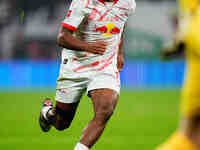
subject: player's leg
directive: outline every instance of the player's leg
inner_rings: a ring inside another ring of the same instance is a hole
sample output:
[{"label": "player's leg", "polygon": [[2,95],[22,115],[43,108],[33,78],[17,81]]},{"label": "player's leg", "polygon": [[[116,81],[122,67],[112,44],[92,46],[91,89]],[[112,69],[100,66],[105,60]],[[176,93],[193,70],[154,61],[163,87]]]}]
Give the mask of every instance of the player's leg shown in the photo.
[{"label": "player's leg", "polygon": [[72,121],[75,115],[79,102],[69,104],[63,103],[57,101],[56,104],[56,106],[51,109],[47,114],[48,118],[50,119],[51,123],[57,130],[61,131],[70,127]]},{"label": "player's leg", "polygon": [[84,130],[79,143],[76,145],[75,150],[87,150],[87,149],[92,147],[96,142],[102,134],[105,127],[109,119],[112,115],[115,109],[118,99],[118,93],[113,90],[109,89],[96,89],[98,90],[93,90],[89,92],[89,94],[92,100],[93,104],[94,111],[95,113],[93,119],[92,119]]},{"label": "player's leg", "polygon": [[67,89],[63,89],[61,90],[57,90],[56,95],[56,105],[54,108],[52,102],[49,98],[44,101],[39,120],[41,128],[44,132],[48,132],[51,126],[54,126],[56,129],[61,131],[65,129],[69,128],[74,117],[80,100],[84,92],[84,90],[74,90],[70,91],[70,89],[66,90]]}]

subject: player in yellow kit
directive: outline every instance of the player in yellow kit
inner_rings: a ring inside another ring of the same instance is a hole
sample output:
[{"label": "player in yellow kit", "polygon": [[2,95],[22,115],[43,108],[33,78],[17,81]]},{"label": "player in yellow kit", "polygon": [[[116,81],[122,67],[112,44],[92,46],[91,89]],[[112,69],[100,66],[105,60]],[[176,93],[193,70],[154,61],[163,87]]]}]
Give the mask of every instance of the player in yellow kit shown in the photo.
[{"label": "player in yellow kit", "polygon": [[163,53],[163,57],[174,56],[172,55],[180,53],[184,51],[187,64],[186,68],[185,77],[185,81],[183,87],[182,93],[181,114],[181,119],[179,127],[173,135],[163,144],[159,146],[156,150],[200,150],[200,0],[179,0],[179,7],[180,11],[179,13],[178,22],[173,43],[164,48]]}]

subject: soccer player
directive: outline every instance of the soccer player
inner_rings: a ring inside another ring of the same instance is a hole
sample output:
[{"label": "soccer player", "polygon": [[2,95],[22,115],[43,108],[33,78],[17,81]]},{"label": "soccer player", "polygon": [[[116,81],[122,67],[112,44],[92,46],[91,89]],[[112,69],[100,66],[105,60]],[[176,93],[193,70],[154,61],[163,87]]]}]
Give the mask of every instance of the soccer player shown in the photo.
[{"label": "soccer player", "polygon": [[75,147],[75,150],[88,150],[94,145],[101,135],[109,119],[113,113],[117,103],[120,87],[119,73],[123,66],[123,46],[122,48],[123,40],[123,33],[125,24],[130,14],[134,12],[136,5],[135,0],[73,0],[69,10],[62,24],[62,26],[57,39],[59,46],[63,47],[62,54],[62,62],[60,68],[60,74],[57,82],[56,101],[56,105],[54,108],[51,100],[47,98],[43,103],[43,107],[42,107],[39,120],[41,128],[46,133],[53,126],[58,130],[68,129],[73,119],[80,100],[84,92],[86,92],[93,102],[94,116],[82,133],[80,140]]},{"label": "soccer player", "polygon": [[167,47],[166,46],[163,57],[173,56],[173,54],[177,54],[182,52],[186,53],[185,54],[187,65],[185,79],[182,92],[181,117],[181,119],[179,127],[176,131],[164,144],[157,148],[157,150],[196,150],[200,149],[200,36],[199,38],[200,32],[200,1],[196,0],[180,0],[179,3],[180,11],[180,15],[178,18],[178,24],[177,29],[175,34],[175,38],[174,43]]}]

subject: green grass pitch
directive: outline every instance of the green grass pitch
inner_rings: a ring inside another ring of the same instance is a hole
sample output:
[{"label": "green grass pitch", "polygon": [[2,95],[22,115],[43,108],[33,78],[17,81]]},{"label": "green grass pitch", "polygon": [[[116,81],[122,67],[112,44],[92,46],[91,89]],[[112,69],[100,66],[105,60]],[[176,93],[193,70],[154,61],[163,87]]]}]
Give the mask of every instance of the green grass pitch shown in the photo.
[{"label": "green grass pitch", "polygon": [[[178,90],[173,90],[143,91],[145,90],[137,91],[122,91],[117,108],[106,129],[103,135],[93,149],[94,150],[133,150],[152,150],[175,130],[177,125],[179,115],[178,110],[180,95]],[[48,133],[42,133],[37,122],[42,100],[47,96],[54,98],[54,92],[0,92],[0,150],[72,150],[77,141],[78,141],[83,128],[92,117],[93,113],[91,101],[85,96],[80,103],[78,111],[70,129],[60,132],[53,129]]]}]

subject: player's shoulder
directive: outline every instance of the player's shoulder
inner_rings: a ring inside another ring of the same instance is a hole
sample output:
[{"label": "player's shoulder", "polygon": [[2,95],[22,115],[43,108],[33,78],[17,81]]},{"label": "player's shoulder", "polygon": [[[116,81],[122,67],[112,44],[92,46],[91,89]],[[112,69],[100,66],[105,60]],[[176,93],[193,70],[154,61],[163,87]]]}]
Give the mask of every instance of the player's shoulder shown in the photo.
[{"label": "player's shoulder", "polygon": [[118,0],[123,3],[127,3],[131,5],[136,4],[136,1],[134,0]]},{"label": "player's shoulder", "polygon": [[136,7],[136,1],[134,0],[119,0],[119,4],[122,5],[128,9],[135,9]]},{"label": "player's shoulder", "polygon": [[78,7],[84,8],[85,7],[94,0],[72,0],[71,5],[71,6],[75,8]]}]

